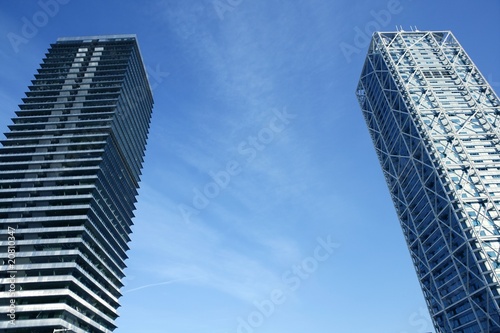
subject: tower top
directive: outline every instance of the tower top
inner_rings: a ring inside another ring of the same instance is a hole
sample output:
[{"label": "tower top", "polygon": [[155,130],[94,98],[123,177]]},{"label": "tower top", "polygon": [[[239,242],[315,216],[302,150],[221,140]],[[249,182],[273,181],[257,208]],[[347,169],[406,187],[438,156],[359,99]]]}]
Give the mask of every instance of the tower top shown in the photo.
[{"label": "tower top", "polygon": [[74,41],[88,41],[97,40],[101,41],[118,40],[137,40],[137,36],[134,34],[117,34],[115,35],[99,35],[89,36],[67,37],[61,37],[57,39],[57,42]]}]

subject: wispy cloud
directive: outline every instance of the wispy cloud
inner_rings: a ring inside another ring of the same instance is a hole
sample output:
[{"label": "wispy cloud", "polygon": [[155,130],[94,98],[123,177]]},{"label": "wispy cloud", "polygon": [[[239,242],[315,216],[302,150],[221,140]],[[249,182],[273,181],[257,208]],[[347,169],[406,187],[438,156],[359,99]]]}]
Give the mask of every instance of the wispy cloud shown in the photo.
[{"label": "wispy cloud", "polygon": [[[172,121],[187,124],[194,130],[185,134],[182,138],[162,132],[152,148],[159,155],[172,157],[171,165],[155,170],[151,177],[155,183],[144,182],[136,221],[142,226],[134,234],[134,244],[153,261],[163,263],[154,267],[135,267],[149,272],[151,283],[146,286],[130,286],[131,290],[144,287],[161,288],[170,283],[192,284],[216,289],[246,301],[253,301],[281,284],[281,274],[284,269],[303,256],[304,249],[294,240],[293,226],[312,212],[319,213],[317,199],[312,196],[310,188],[321,183],[322,175],[317,170],[311,157],[310,142],[298,133],[295,124],[304,121],[308,111],[296,106],[283,104],[287,93],[285,75],[294,61],[278,50],[287,50],[291,32],[287,28],[286,13],[279,13],[277,18],[285,26],[277,30],[270,26],[260,27],[245,18],[245,10],[266,12],[266,6],[249,3],[238,7],[227,20],[220,22],[211,6],[204,3],[186,5],[178,4],[161,5],[164,22],[182,43],[189,60],[200,73],[199,94],[207,97],[201,103],[190,105],[184,110],[187,114],[176,115]],[[238,162],[242,172],[233,177],[230,184],[205,209],[193,217],[192,223],[186,224],[179,213],[178,204],[190,205],[194,186],[201,189],[211,180],[209,172],[222,170],[231,159]],[[267,129],[276,109],[285,110],[294,116],[280,132],[271,133]],[[241,155],[241,145],[264,132],[273,135],[262,147],[254,150],[255,156]],[[301,206],[287,207],[299,196]],[[300,223],[315,224],[311,219]],[[297,10],[285,5],[284,10]],[[175,81],[175,72],[171,78]]]},{"label": "wispy cloud", "polygon": [[251,301],[261,294],[269,292],[270,288],[279,284],[279,272],[274,267],[276,258],[269,258],[268,253],[274,253],[287,262],[301,253],[292,241],[278,237],[272,238],[268,236],[258,237],[254,234],[246,235],[240,233],[237,228],[228,233],[205,224],[196,224],[186,225],[179,217],[175,203],[157,193],[151,189],[143,189],[137,219],[140,224],[133,233],[135,251],[148,258],[147,262],[156,262],[155,267],[134,265],[134,270],[142,275],[147,274],[151,283],[143,286],[133,286],[134,280],[129,281],[128,292],[150,287],[161,288],[165,285],[175,283],[199,285],[216,289],[240,299]]}]

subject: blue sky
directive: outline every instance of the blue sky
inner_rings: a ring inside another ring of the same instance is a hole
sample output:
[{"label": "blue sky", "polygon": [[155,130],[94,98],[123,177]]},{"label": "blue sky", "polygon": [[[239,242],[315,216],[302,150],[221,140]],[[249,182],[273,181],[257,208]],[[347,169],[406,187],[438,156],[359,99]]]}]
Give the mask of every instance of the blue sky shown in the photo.
[{"label": "blue sky", "polygon": [[2,67],[0,74],[0,124],[5,132],[49,44],[59,37],[127,33],[137,34],[153,90],[155,105],[137,207],[117,333],[156,332],[189,333],[325,333],[329,332],[416,333],[433,331],[425,304],[384,179],[354,93],[367,49],[369,37],[374,30],[392,31],[396,29],[451,30],[498,93],[500,86],[500,2],[492,0],[467,1],[355,0],[279,0],[95,1],[44,0],[38,1],[4,1],[0,6],[0,56]]}]

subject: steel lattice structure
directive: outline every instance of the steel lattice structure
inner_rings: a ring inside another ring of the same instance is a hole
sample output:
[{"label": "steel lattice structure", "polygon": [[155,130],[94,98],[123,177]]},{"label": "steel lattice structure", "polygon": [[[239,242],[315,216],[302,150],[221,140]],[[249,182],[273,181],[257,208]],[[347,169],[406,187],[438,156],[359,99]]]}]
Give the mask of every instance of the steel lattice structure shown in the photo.
[{"label": "steel lattice structure", "polygon": [[374,32],[356,93],[389,188],[425,298],[437,332],[500,332],[500,114],[499,99],[452,33],[448,31]]}]

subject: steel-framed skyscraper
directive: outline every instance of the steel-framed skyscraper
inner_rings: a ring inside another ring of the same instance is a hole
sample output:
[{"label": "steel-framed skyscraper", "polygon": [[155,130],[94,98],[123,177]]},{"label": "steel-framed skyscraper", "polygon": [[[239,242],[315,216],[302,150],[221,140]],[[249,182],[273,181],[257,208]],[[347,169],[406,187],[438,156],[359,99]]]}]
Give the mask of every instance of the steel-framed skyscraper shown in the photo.
[{"label": "steel-framed skyscraper", "polygon": [[500,112],[499,99],[450,31],[397,31],[374,33],[356,93],[389,188],[425,298],[437,332],[500,332]]},{"label": "steel-framed skyscraper", "polygon": [[137,192],[153,104],[152,94],[135,35],[112,35],[69,38],[61,38],[52,44],[10,126],[0,152],[0,257],[3,261],[0,292],[1,308],[0,331],[5,332],[27,333],[82,332],[112,332],[115,328],[124,268]]}]

